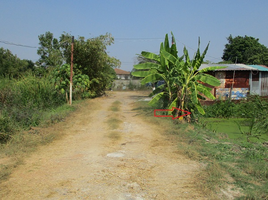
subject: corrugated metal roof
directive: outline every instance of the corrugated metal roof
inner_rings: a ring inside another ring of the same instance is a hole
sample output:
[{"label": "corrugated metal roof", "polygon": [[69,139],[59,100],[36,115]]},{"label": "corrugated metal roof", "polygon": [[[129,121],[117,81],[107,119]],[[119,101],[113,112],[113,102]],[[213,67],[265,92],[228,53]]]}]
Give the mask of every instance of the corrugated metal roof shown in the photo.
[{"label": "corrugated metal roof", "polygon": [[268,71],[268,68],[260,65],[247,65],[254,68],[258,70],[259,71]]},{"label": "corrugated metal roof", "polygon": [[201,68],[200,66],[199,70],[209,67],[219,66],[220,67],[227,67],[223,69],[221,69],[215,70],[218,71],[246,71],[257,70],[256,68],[249,66],[248,66],[244,64],[201,64]]}]

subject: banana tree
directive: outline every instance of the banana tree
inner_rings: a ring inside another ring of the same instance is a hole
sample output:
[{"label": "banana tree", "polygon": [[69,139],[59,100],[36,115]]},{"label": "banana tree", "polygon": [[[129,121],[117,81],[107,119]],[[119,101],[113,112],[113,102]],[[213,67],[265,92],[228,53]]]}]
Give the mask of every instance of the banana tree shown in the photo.
[{"label": "banana tree", "polygon": [[173,107],[177,107],[183,110],[191,110],[191,112],[195,112],[193,111],[197,109],[200,114],[205,114],[205,113],[201,105],[199,100],[207,98],[214,100],[215,98],[211,93],[211,88],[204,85],[207,84],[214,87],[220,85],[220,81],[216,78],[204,72],[212,71],[218,69],[225,68],[223,67],[210,67],[199,70],[200,67],[203,61],[209,46],[209,43],[202,54],[200,52],[200,39],[198,43],[198,48],[193,60],[190,60],[188,52],[184,46],[184,62],[174,56],[168,52],[162,52],[163,56],[170,62],[174,64],[176,73],[177,76],[173,77],[174,81],[174,87],[176,88],[177,96],[169,106],[169,109]]},{"label": "banana tree", "polygon": [[[201,114],[205,114],[199,100],[202,99],[209,98],[213,100],[215,97],[210,93],[211,89],[203,84],[207,84],[214,87],[220,85],[220,82],[217,78],[205,73],[209,71],[219,69],[224,67],[210,67],[199,70],[208,49],[209,43],[202,54],[200,52],[200,39],[198,43],[198,48],[193,60],[190,60],[187,49],[184,46],[184,54],[182,57],[178,57],[174,35],[172,33],[172,38],[173,42],[170,48],[169,46],[168,35],[166,35],[164,43],[161,43],[160,50],[160,54],[158,55],[148,52],[143,52],[140,54],[144,57],[154,61],[140,64],[133,66],[137,70],[143,70],[133,72],[132,75],[143,78],[141,82],[143,84],[156,82],[163,79],[166,83],[152,92],[153,99],[148,103],[153,104],[161,101],[163,102],[162,107],[171,109],[173,107],[177,107],[183,110],[187,110],[193,112],[196,110]],[[180,113],[173,113],[171,114],[179,116]]]},{"label": "banana tree", "polygon": [[[135,65],[133,66],[137,71],[132,72],[133,77],[134,76],[143,78],[140,84],[154,83],[163,79],[165,83],[157,88],[149,95],[154,97],[149,103],[152,104],[162,101],[162,107],[166,107],[173,101],[174,95],[174,91],[172,85],[174,85],[172,78],[173,77],[174,69],[173,63],[169,62],[162,54],[163,51],[167,52],[175,58],[178,59],[183,59],[178,57],[176,44],[174,43],[169,47],[169,42],[168,35],[166,34],[164,43],[161,43],[160,48],[160,55],[153,54],[155,53],[147,52],[143,51],[140,55],[144,57],[155,62],[148,62]],[[174,35],[172,33],[172,40],[175,41]]]}]

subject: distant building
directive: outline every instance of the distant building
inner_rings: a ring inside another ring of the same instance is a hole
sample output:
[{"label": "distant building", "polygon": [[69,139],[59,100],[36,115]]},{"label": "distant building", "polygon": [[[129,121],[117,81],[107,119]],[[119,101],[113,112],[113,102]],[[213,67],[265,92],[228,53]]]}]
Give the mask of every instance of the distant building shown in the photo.
[{"label": "distant building", "polygon": [[116,68],[114,69],[118,79],[129,80],[131,75],[131,73],[127,71],[122,70],[120,69]]},{"label": "distant building", "polygon": [[[249,94],[253,95],[268,96],[268,67],[261,65],[256,65],[234,64],[202,64],[199,70],[207,67],[218,66],[223,66],[227,68],[210,71],[208,73],[219,79],[221,83],[221,85],[217,87],[212,87],[212,94],[218,99],[229,99],[231,95],[231,99],[236,100],[244,98]],[[210,87],[209,85],[206,86]]]}]

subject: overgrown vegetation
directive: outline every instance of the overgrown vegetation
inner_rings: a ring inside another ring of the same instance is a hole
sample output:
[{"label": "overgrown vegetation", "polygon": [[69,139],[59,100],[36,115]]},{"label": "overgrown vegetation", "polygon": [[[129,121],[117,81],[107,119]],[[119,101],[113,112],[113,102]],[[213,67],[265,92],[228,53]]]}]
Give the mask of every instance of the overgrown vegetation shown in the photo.
[{"label": "overgrown vegetation", "polygon": [[[9,161],[0,163],[0,180],[7,178],[14,168],[21,163],[24,153],[32,152],[39,145],[52,141],[58,135],[55,133],[41,133],[37,126],[45,126],[62,121],[66,114],[74,110],[75,106],[71,106],[66,104],[69,100],[70,71],[71,55],[71,47],[72,37],[68,34],[62,34],[60,39],[54,38],[52,33],[48,32],[39,36],[40,46],[37,51],[40,58],[37,63],[27,60],[22,60],[7,50],[0,48],[0,162],[2,157]],[[73,99],[77,100],[85,98],[90,98],[102,95],[105,91],[105,89],[111,87],[112,82],[116,77],[113,67],[120,67],[120,61],[108,55],[106,51],[108,46],[113,43],[113,38],[109,33],[98,37],[87,39],[80,37],[74,40],[74,54]]]},{"label": "overgrown vegetation", "polygon": [[[73,107],[66,104],[55,107],[57,108],[46,109],[38,112],[39,116],[40,114],[38,122],[39,127],[27,127],[25,126],[21,127],[22,122],[16,122],[12,121],[12,117],[8,122],[12,125],[18,123],[20,124],[15,127],[13,125],[9,131],[4,133],[1,131],[0,156],[0,182],[6,179],[18,165],[22,164],[25,157],[29,155],[29,153],[34,152],[40,145],[44,145],[49,143],[62,136],[61,133],[52,129],[46,129],[46,127],[50,126],[56,123],[62,122],[66,116],[75,110],[78,106],[78,102],[74,102]],[[21,108],[13,108],[19,112]],[[22,110],[25,112],[27,110]]]},{"label": "overgrown vegetation", "polygon": [[[204,83],[213,86],[220,86],[220,81],[216,78],[204,72],[211,70],[219,69],[223,67],[210,67],[199,70],[208,49],[208,44],[207,46],[202,54],[200,52],[200,42],[199,40],[197,52],[191,61],[187,50],[184,46],[184,53],[182,57],[179,57],[174,37],[172,33],[172,44],[170,47],[167,33],[163,44],[161,42],[159,55],[152,53],[143,51],[141,55],[150,61],[133,66],[137,70],[131,73],[134,76],[143,78],[141,82],[142,84],[153,83],[160,81],[164,81],[164,83],[152,92],[151,96],[154,96],[150,103],[152,105],[160,102],[161,108],[166,108],[171,109],[172,107],[176,107],[180,109],[189,111],[192,113],[192,117],[197,113],[205,114],[199,100],[207,98],[214,99],[216,98],[210,93],[211,89],[210,87],[204,85]],[[172,113],[175,117],[181,114],[177,110]],[[188,121],[190,121],[190,115],[187,115]]]},{"label": "overgrown vegetation", "polygon": [[180,152],[186,155],[190,158],[198,161],[204,164],[204,168],[196,178],[199,189],[206,194],[209,199],[224,199],[228,198],[241,199],[268,199],[268,143],[252,142],[248,142],[242,138],[230,138],[229,135],[223,132],[215,132],[204,127],[200,124],[191,124],[182,122],[174,123],[168,118],[157,118],[152,115],[154,108],[150,107],[146,102],[137,102],[136,105],[137,106],[136,110],[142,113],[146,121],[150,123],[157,124],[163,129],[162,133],[167,133],[171,137],[178,142],[178,148]]},{"label": "overgrown vegetation", "polygon": [[[40,124],[45,113],[58,107],[69,101],[70,70],[71,54],[71,45],[72,39],[71,35],[65,33],[61,35],[60,39],[54,38],[52,33],[48,32],[39,36],[40,46],[37,51],[40,58],[36,63],[26,60],[21,60],[15,56],[8,50],[0,49],[0,142],[5,142],[9,140],[13,134],[21,130],[25,130]],[[74,40],[74,48],[73,91],[73,97],[75,101],[84,98],[92,98],[103,94],[106,88],[110,87],[113,80],[116,77],[113,68],[120,66],[120,61],[108,55],[106,51],[108,45],[113,44],[113,38],[109,33],[98,37],[87,39],[80,37]]]},{"label": "overgrown vegetation", "polygon": [[4,78],[0,79],[0,125],[0,141],[3,142],[7,141],[16,132],[20,130],[24,130],[28,129],[33,126],[38,126],[42,120],[45,112],[51,110],[55,109],[61,105],[65,102],[65,96],[55,90],[53,85],[48,78],[43,78],[41,79],[29,74],[17,79],[12,79]]},{"label": "overgrown vegetation", "polygon": [[[226,101],[218,101],[213,105],[205,107],[206,117],[221,118],[231,118],[237,125],[240,133],[246,136],[247,140],[250,141],[250,139],[255,138],[260,139],[264,135],[268,136],[267,129],[268,131],[268,118],[267,120],[268,112],[268,103],[267,99],[262,98],[258,96],[250,96],[245,100],[240,101],[242,102],[237,103]],[[246,129],[242,127],[245,124],[249,127]],[[240,121],[236,119],[243,118],[244,120]],[[225,128],[228,129],[228,127]]]},{"label": "overgrown vegetation", "polygon": [[[114,38],[109,33],[93,38],[87,39],[83,37],[74,38],[73,62],[75,65],[74,70],[75,74],[74,87],[75,92],[82,92],[84,97],[95,97],[104,94],[106,88],[110,88],[113,80],[116,78],[114,67],[120,67],[121,63],[118,59],[111,57],[107,54],[107,47],[114,43]],[[36,64],[42,68],[48,69],[52,68],[53,70],[54,79],[60,79],[60,85],[64,86],[69,84],[70,71],[70,67],[68,67],[71,63],[71,50],[72,36],[66,33],[62,34],[59,39],[55,38],[51,32],[47,32],[44,34],[39,35],[40,46],[37,51],[40,58]],[[64,75],[64,77],[58,77],[58,75]],[[64,62],[68,65],[63,65]],[[67,93],[69,91],[64,89]],[[60,71],[60,73],[56,72]]]},{"label": "overgrown vegetation", "polygon": [[0,50],[0,77],[13,77],[15,78],[20,76],[20,75],[30,71],[35,71],[34,63],[32,61],[28,60],[23,60],[19,59],[16,55],[13,55],[11,51],[7,49],[5,49],[1,47]]}]

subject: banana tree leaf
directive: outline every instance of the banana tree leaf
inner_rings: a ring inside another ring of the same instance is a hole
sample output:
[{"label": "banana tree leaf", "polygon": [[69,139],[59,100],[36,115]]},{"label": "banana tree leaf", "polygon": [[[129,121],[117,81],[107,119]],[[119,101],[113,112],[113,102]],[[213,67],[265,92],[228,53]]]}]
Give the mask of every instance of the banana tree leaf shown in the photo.
[{"label": "banana tree leaf", "polygon": [[161,67],[160,67],[165,73],[167,70],[168,66],[166,65],[167,63],[167,61],[163,55],[161,53],[160,57],[160,61]]},{"label": "banana tree leaf", "polygon": [[197,94],[198,99],[205,100],[207,99],[199,94]]},{"label": "banana tree leaf", "polygon": [[177,58],[170,53],[164,50],[161,51],[161,55],[162,55],[169,61],[173,64],[175,64],[177,60]]},{"label": "banana tree leaf", "polygon": [[193,83],[191,89],[192,87],[191,91],[192,89],[192,94],[191,94],[194,105],[195,104],[199,103],[198,102],[198,100],[197,93],[198,95],[197,88],[196,84]]},{"label": "banana tree leaf", "polygon": [[185,64],[183,60],[182,59],[184,58],[178,58],[175,63],[176,69],[178,73],[181,73],[182,70],[184,70],[184,64]]},{"label": "banana tree leaf", "polygon": [[227,67],[216,66],[212,66],[214,67],[208,67],[203,69],[198,72],[201,73],[209,71],[214,71],[214,70],[226,68]]},{"label": "banana tree leaf", "polygon": [[197,83],[197,85],[198,85],[205,89],[209,91],[213,90],[212,89],[211,87],[208,87],[200,83]]},{"label": "banana tree leaf", "polygon": [[200,39],[199,37],[198,44],[198,48],[193,61],[193,70],[196,71],[200,66],[202,62],[200,56]]},{"label": "banana tree leaf", "polygon": [[133,76],[140,77],[145,77],[151,74],[153,72],[147,71],[135,71],[131,73]]},{"label": "banana tree leaf", "polygon": [[164,96],[164,92],[160,92],[162,93],[158,93],[149,103],[150,105],[154,105],[156,103]]},{"label": "banana tree leaf", "polygon": [[154,60],[159,62],[160,60],[159,56],[155,54],[150,52],[142,51],[141,54],[142,56],[148,59]]},{"label": "banana tree leaf", "polygon": [[219,86],[221,84],[220,80],[219,80],[216,78],[208,74],[202,74],[204,73],[200,74],[199,73],[196,77],[196,80],[198,80],[204,83],[206,83],[212,86]]},{"label": "banana tree leaf", "polygon": [[159,93],[164,89],[165,85],[166,84],[163,84],[159,86],[149,95],[151,97]]},{"label": "banana tree leaf", "polygon": [[170,51],[169,44],[168,34],[166,34],[164,44],[164,50],[168,51],[169,52]]},{"label": "banana tree leaf", "polygon": [[157,73],[152,73],[154,74],[150,74],[143,79],[142,78],[141,84],[143,85],[147,83],[151,83],[149,82],[153,83],[159,80],[162,80],[162,76],[161,75]]},{"label": "banana tree leaf", "polygon": [[143,63],[135,65],[134,66],[135,69],[140,69],[138,70],[142,69],[145,69],[158,68],[160,65],[156,63],[148,62],[147,63]]},{"label": "banana tree leaf", "polygon": [[178,53],[176,45],[176,41],[174,36],[172,32],[171,31],[172,39],[171,52],[170,52],[173,56],[178,57]]},{"label": "banana tree leaf", "polygon": [[[209,46],[210,43],[209,42],[205,49],[200,58],[201,58],[201,63],[203,63],[204,58],[208,50]],[[200,42],[200,37],[199,39],[199,44]]]},{"label": "banana tree leaf", "polygon": [[214,95],[211,94],[210,90],[206,89],[208,88],[202,87],[204,86],[200,84],[198,85],[197,86],[197,90],[202,93],[208,98],[214,100],[215,99]]},{"label": "banana tree leaf", "polygon": [[188,52],[188,51],[185,46],[184,48],[183,52],[184,50],[185,63],[187,68],[191,68],[192,67],[191,64],[190,58]]},{"label": "banana tree leaf", "polygon": [[200,60],[202,59],[196,59],[198,60],[194,60],[193,63],[193,70],[195,71],[200,68],[201,65],[203,61]]},{"label": "banana tree leaf", "polygon": [[200,114],[204,115],[205,113],[205,112],[200,103],[200,101],[197,105],[196,103],[195,106]]},{"label": "banana tree leaf", "polygon": [[[172,107],[176,107],[177,106],[177,102],[178,98],[175,98],[171,104],[169,105],[168,109],[172,109]],[[172,111],[168,111],[168,115],[171,115],[172,113]]]}]

